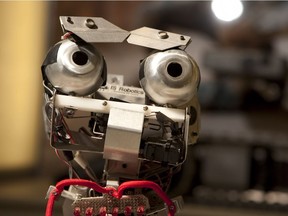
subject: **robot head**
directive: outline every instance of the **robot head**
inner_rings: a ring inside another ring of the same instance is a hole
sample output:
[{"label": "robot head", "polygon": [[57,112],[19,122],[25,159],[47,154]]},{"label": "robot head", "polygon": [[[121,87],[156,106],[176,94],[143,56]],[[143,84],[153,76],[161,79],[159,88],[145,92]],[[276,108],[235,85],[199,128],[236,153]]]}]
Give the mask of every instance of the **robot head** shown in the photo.
[{"label": "robot head", "polygon": [[[188,145],[195,142],[198,136],[199,106],[196,93],[200,82],[200,76],[197,64],[184,50],[190,41],[190,37],[144,27],[130,32],[123,30],[101,18],[67,17],[59,17],[65,34],[63,40],[50,49],[42,66],[43,83],[45,90],[45,117],[51,146],[62,153],[74,174],[70,176],[85,179],[89,179],[104,186],[114,186],[118,187],[121,183],[133,180],[148,180],[158,185],[163,191],[167,191],[174,173],[178,172],[187,157]],[[142,88],[106,83],[107,73],[105,59],[93,45],[99,43],[121,43],[125,41],[134,45],[148,47],[154,51],[139,64],[139,81]],[[148,202],[150,207],[145,206],[145,212],[161,211],[163,202],[157,202],[153,204]],[[144,190],[140,192],[148,201],[152,196],[149,191]],[[83,207],[80,201],[73,208]]]}]

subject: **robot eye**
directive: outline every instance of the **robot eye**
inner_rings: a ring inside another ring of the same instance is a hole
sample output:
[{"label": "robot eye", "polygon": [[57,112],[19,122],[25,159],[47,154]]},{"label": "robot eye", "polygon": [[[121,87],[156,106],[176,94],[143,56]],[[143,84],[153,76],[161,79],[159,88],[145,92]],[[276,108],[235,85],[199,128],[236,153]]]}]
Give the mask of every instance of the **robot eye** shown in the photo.
[{"label": "robot eye", "polygon": [[181,76],[182,72],[182,68],[181,64],[180,64],[176,62],[174,62],[170,63],[167,67],[167,72],[170,76],[175,78]]},{"label": "robot eye", "polygon": [[76,43],[67,39],[58,43],[50,49],[42,66],[42,72],[44,80],[49,83],[60,92],[64,94],[70,94],[78,96],[83,96],[91,94],[97,91],[98,88],[105,82],[106,78],[106,66],[105,61],[102,55],[90,44],[84,42]]},{"label": "robot eye", "polygon": [[149,56],[141,63],[139,80],[142,87],[149,98],[156,103],[162,105],[169,104],[173,106],[178,107],[190,102],[197,90],[200,80],[200,76],[198,67],[195,61],[184,51],[176,49],[172,49],[167,51],[159,52],[155,53]]},{"label": "robot eye", "polygon": [[88,61],[89,60],[88,56],[85,52],[81,51],[77,51],[72,54],[72,59],[74,63],[80,66],[81,66],[85,65]]}]

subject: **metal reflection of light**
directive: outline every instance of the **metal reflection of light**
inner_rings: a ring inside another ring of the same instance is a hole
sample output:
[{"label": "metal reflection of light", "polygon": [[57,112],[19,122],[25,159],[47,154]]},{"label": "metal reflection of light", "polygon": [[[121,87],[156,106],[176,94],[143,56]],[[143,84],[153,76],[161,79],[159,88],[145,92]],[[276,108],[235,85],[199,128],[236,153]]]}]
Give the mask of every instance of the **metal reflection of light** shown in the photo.
[{"label": "metal reflection of light", "polygon": [[238,18],[242,15],[243,11],[243,5],[241,1],[242,0],[213,0],[211,4],[211,8],[216,17],[221,20],[226,21],[232,21]]}]

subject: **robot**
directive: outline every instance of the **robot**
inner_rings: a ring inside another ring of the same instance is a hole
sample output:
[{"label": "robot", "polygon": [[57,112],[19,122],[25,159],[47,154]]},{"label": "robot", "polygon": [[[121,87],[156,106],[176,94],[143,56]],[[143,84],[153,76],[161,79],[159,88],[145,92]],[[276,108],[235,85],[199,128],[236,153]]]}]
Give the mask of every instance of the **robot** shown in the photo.
[{"label": "robot", "polygon": [[[180,171],[186,159],[189,146],[197,141],[200,122],[199,118],[200,110],[197,96],[197,92],[200,81],[200,74],[196,61],[184,51],[191,41],[190,37],[160,30],[144,27],[128,32],[100,17],[81,17],[61,16],[60,21],[64,34],[59,42],[50,49],[41,67],[45,100],[43,108],[46,125],[46,131],[50,141],[50,145],[69,167],[69,179],[65,179],[50,187],[47,193],[47,201],[46,216],[52,216],[54,202],[60,196],[64,197],[63,208],[63,216],[83,216],[130,215],[173,215],[181,209],[183,204],[181,197],[169,197],[167,194],[171,188],[172,175]],[[140,59],[139,72],[139,82],[141,87],[126,86],[120,83],[115,84],[107,82],[107,77],[111,76],[109,66],[104,57],[97,48],[97,44],[104,43],[125,43],[145,47],[153,51],[144,59]]]}]

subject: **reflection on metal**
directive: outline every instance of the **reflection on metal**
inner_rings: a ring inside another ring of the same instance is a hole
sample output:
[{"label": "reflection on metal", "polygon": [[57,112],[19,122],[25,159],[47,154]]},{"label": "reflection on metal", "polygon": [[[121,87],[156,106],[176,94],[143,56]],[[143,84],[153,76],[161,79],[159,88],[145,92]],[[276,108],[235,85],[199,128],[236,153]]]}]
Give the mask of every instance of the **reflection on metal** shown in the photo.
[{"label": "reflection on metal", "polygon": [[132,44],[142,46],[159,50],[164,50],[173,48],[178,47],[183,47],[185,48],[190,42],[190,38],[189,36],[185,36],[173,33],[159,30],[146,27],[144,27],[131,31],[131,35],[128,37],[127,41]]},{"label": "reflection on metal", "polygon": [[139,151],[144,119],[144,112],[139,112],[131,111],[123,109],[115,108],[111,108],[107,127],[106,136],[104,148],[104,155],[103,155],[105,159],[110,159],[120,161],[128,161],[136,163],[138,162],[138,155]]},{"label": "reflection on metal", "polygon": [[102,18],[98,17],[89,17],[91,18],[86,17],[64,16],[60,16],[60,21],[64,32],[72,32],[83,40],[89,43],[104,42],[123,42],[127,38],[130,33],[122,29]]},{"label": "reflection on metal", "polygon": [[123,42],[126,38],[128,43],[149,48],[159,50],[163,50],[180,47],[185,49],[191,41],[191,37],[169,32],[146,27],[143,27],[130,32],[122,29],[102,18],[98,17],[85,17],[65,16],[61,16],[60,21],[64,32],[71,32],[83,40],[89,43],[101,43],[105,42],[116,43]]},{"label": "reflection on metal", "polygon": [[61,92],[68,94],[77,95],[81,96],[90,94],[95,92],[102,85],[106,78],[106,68],[104,59],[100,53],[90,44],[86,43],[77,44],[73,42],[68,39],[65,39],[58,43],[53,47],[51,48],[45,61],[42,67],[42,73],[55,88]]},{"label": "reflection on metal", "polygon": [[194,60],[185,52],[181,50],[172,49],[162,52],[158,52],[149,56],[142,62],[142,66],[140,70],[140,83],[149,98],[155,102],[159,104],[169,104],[178,107],[189,102],[194,96],[197,91],[198,86],[200,81],[200,76],[198,67]]},{"label": "reflection on metal", "polygon": [[[197,64],[184,50],[190,42],[190,37],[173,33],[145,27],[129,32],[121,29],[102,18],[88,17],[68,17],[63,15],[60,19],[64,32],[61,42],[57,43],[49,52],[42,66],[43,84],[45,91],[45,116],[51,145],[57,152],[61,152],[70,168],[70,177],[87,178],[99,184],[104,185],[108,188],[124,186],[130,189],[125,192],[128,202],[136,202],[134,208],[131,203],[127,203],[125,198],[117,199],[94,193],[82,193],[81,188],[70,186],[73,205],[63,205],[64,215],[72,215],[74,207],[74,215],[94,213],[104,215],[115,215],[115,211],[129,215],[133,211],[140,215],[156,215],[160,216],[173,215],[182,208],[181,199],[171,200],[165,193],[157,198],[159,190],[167,192],[172,182],[173,175],[180,170],[187,157],[188,145],[195,143],[198,137],[200,109],[196,94],[200,80],[199,70]],[[107,81],[106,63],[103,56],[90,43],[121,43],[125,41],[133,45],[147,47],[155,51],[141,62],[139,79],[141,87],[124,86],[124,76],[109,76]],[[134,182],[128,187],[124,185],[131,180],[140,180]],[[81,198],[73,197],[73,194],[81,194]],[[108,202],[114,207],[109,209]],[[143,190],[143,182],[147,183]]]}]

